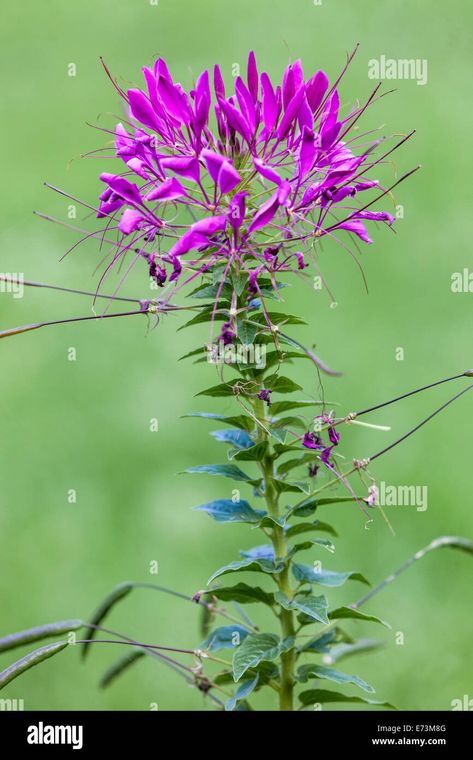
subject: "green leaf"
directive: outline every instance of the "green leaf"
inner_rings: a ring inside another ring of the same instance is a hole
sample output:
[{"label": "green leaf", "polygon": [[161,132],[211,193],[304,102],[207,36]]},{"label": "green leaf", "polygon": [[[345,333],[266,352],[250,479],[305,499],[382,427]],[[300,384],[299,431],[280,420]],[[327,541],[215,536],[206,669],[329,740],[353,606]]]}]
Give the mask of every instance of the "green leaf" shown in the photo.
[{"label": "green leaf", "polygon": [[324,548],[331,553],[335,553],[335,547],[333,543],[327,539],[315,538],[311,538],[299,543],[294,545],[290,550],[290,555],[292,556],[298,552],[307,550],[311,549],[314,545],[318,545]]},{"label": "green leaf", "polygon": [[256,334],[258,330],[258,326],[247,321],[237,318],[237,331],[238,337],[242,344],[249,346],[253,344],[255,339]]},{"label": "green leaf", "polygon": [[294,637],[289,637],[282,641],[279,637],[274,634],[260,633],[262,634],[250,634],[236,651],[233,658],[233,669],[234,679],[237,683],[247,670],[256,666],[263,661],[272,661],[279,657],[282,653],[294,647]]},{"label": "green leaf", "polygon": [[329,623],[327,615],[328,607],[328,603],[325,596],[319,596],[315,597],[311,595],[301,594],[296,594],[294,598],[290,599],[282,592],[275,593],[275,599],[285,610],[296,610],[303,613],[312,619],[325,624]]},{"label": "green leaf", "polygon": [[[272,391],[276,393],[283,393],[281,394],[296,392],[294,391],[302,390],[302,387],[290,379],[284,376],[274,375],[265,379],[265,383],[267,387],[271,388]],[[272,409],[272,413],[275,414],[274,409]]]},{"label": "green leaf", "polygon": [[356,703],[372,705],[389,708],[390,709],[397,709],[391,704],[386,702],[371,700],[357,696],[348,696],[342,693],[319,689],[313,689],[302,692],[299,696],[299,699],[303,705],[311,705],[329,703]]},{"label": "green leaf", "polygon": [[201,391],[194,395],[198,396],[223,397],[236,395],[234,393],[234,386],[229,383],[222,383]]},{"label": "green leaf", "polygon": [[224,302],[219,302],[216,307],[215,314],[214,312],[215,304],[203,304],[200,312],[184,324],[178,328],[178,332],[188,327],[210,321],[211,321],[213,315],[214,321],[224,321],[228,320],[228,305]]},{"label": "green leaf", "polygon": [[214,629],[200,645],[200,649],[214,652],[224,649],[233,649],[241,644],[244,639],[249,635],[249,631],[240,625],[234,624],[232,625],[224,626]]},{"label": "green leaf", "polygon": [[287,492],[310,493],[310,484],[306,481],[299,481],[285,480],[274,478],[272,480],[276,489],[280,493]]},{"label": "green leaf", "polygon": [[257,603],[262,603],[268,606],[274,606],[274,594],[265,591],[257,586],[250,586],[242,582],[230,587],[222,587],[206,592],[223,601],[234,601],[242,604]]},{"label": "green leaf", "polygon": [[341,643],[331,648],[330,653],[328,658],[326,658],[329,663],[332,664],[346,658],[359,654],[363,654],[367,652],[376,650],[385,647],[384,642],[373,639],[360,639],[352,643]]},{"label": "green leaf", "polygon": [[233,458],[239,461],[260,461],[264,456],[266,452],[268,444],[266,440],[262,442],[257,444],[238,452]]},{"label": "green leaf", "polygon": [[201,346],[183,355],[179,358],[179,361],[201,355],[202,356],[207,353],[207,350],[205,346]]},{"label": "green leaf", "polygon": [[352,684],[357,686],[365,691],[372,693],[376,690],[362,679],[355,675],[349,675],[335,669],[311,664],[307,664],[299,667],[295,676],[296,680],[302,683],[306,683],[309,679],[314,678],[329,680],[339,684]]},{"label": "green leaf", "polygon": [[270,323],[279,324],[283,323],[291,325],[307,325],[308,323],[301,318],[295,315],[274,312],[270,312],[265,314],[261,313],[252,316],[252,320],[260,323],[266,326],[269,318]]},{"label": "green leaf", "polygon": [[313,453],[309,454],[304,454],[296,458],[286,460],[286,461],[278,465],[278,474],[282,475],[287,473],[294,468],[302,466],[311,462],[315,459]]},{"label": "green leaf", "polygon": [[230,286],[224,283],[222,287],[218,284],[212,285],[205,283],[191,292],[187,297],[197,299],[214,299],[218,296],[222,298],[230,299],[232,291]]},{"label": "green leaf", "polygon": [[[134,584],[130,582],[125,582],[115,587],[107,596],[95,611],[92,616],[87,629],[84,635],[84,639],[94,639],[97,630],[91,626],[97,626],[101,623],[118,601],[122,600],[126,596],[132,591]],[[84,643],[82,650],[82,656],[84,659],[91,643]]]},{"label": "green leaf", "polygon": [[277,563],[271,560],[265,559],[259,559],[247,558],[247,559],[232,562],[214,572],[212,576],[208,579],[207,585],[209,585],[217,578],[223,575],[236,572],[248,571],[253,572],[262,572],[272,574],[279,574],[284,568],[284,562],[279,562]]},{"label": "green leaf", "polygon": [[234,522],[257,523],[266,513],[262,510],[254,510],[247,501],[243,500],[236,502],[229,500],[217,500],[193,508],[198,511],[204,511],[212,517],[218,522]]},{"label": "green leaf", "polygon": [[369,615],[351,607],[343,606],[332,611],[328,614],[331,620],[346,619],[351,619],[378,623],[391,630],[391,625],[385,621],[373,615]]},{"label": "green leaf", "polygon": [[286,532],[286,537],[291,538],[296,535],[303,533],[315,531],[319,531],[327,533],[336,537],[338,535],[334,528],[327,523],[316,520],[311,523],[298,523],[288,528]]},{"label": "green leaf", "polygon": [[332,497],[318,498],[314,495],[298,505],[291,510],[291,514],[301,517],[308,516],[315,512],[318,507],[323,505],[355,501],[354,497]]},{"label": "green leaf", "polygon": [[229,699],[225,705],[225,711],[233,711],[235,707],[239,701],[245,699],[248,695],[254,691],[258,683],[259,679],[259,674],[255,674],[257,675],[252,679],[247,680],[241,683],[237,689],[234,696],[230,699]]},{"label": "green leaf", "polygon": [[69,646],[69,641],[59,641],[42,647],[35,650],[8,667],[0,673],[0,690],[6,685],[24,672],[35,666]]},{"label": "green leaf", "polygon": [[216,439],[217,441],[230,444],[239,450],[244,450],[254,446],[254,442],[245,431],[241,430],[224,429],[224,430],[211,431],[210,435]]},{"label": "green leaf", "polygon": [[86,625],[82,620],[72,619],[52,623],[13,633],[4,637],[0,638],[0,652],[2,652],[47,638],[74,631]]},{"label": "green leaf", "polygon": [[252,478],[235,465],[231,464],[210,464],[208,465],[204,465],[192,467],[184,471],[184,474],[200,473],[212,475],[218,475],[240,481],[246,481],[244,482],[252,481]]},{"label": "green leaf", "polygon": [[106,670],[99,683],[100,688],[106,688],[119,676],[145,655],[145,650],[134,649],[121,657]]},{"label": "green leaf", "polygon": [[302,410],[309,407],[317,405],[322,405],[325,403],[322,401],[308,400],[301,400],[297,401],[293,400],[287,400],[283,401],[274,402],[271,406],[271,414],[276,415],[295,409]]},{"label": "green leaf", "polygon": [[325,654],[332,651],[331,645],[338,639],[338,632],[336,628],[319,635],[299,648],[301,652],[313,652]]},{"label": "green leaf", "polygon": [[310,566],[293,563],[292,570],[295,579],[302,583],[313,583],[329,587],[337,587],[342,585],[349,579],[358,581],[370,585],[363,575],[355,571],[342,572],[342,573],[324,570],[316,570]]},{"label": "green leaf", "polygon": [[208,419],[221,421],[238,428],[246,431],[251,433],[254,427],[254,423],[252,419],[244,415],[234,416],[227,416],[215,413],[195,412],[183,415],[184,418],[189,417],[195,417]]}]

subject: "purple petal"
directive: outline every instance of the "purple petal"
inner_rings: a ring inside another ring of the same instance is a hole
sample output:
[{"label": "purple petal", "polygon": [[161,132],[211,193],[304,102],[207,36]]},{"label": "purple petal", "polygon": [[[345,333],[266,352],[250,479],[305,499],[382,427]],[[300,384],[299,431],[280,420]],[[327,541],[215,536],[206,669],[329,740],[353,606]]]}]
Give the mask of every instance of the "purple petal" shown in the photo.
[{"label": "purple petal", "polygon": [[254,165],[257,171],[266,179],[278,185],[281,185],[282,180],[278,173],[269,166],[265,165],[260,159],[254,157]]},{"label": "purple petal", "polygon": [[303,126],[302,135],[299,157],[299,172],[301,179],[304,179],[313,167],[317,151],[315,143],[315,137],[313,131],[306,126]]},{"label": "purple petal", "polygon": [[320,70],[309,80],[306,87],[307,99],[310,107],[313,113],[318,109],[328,88],[329,82],[328,78],[324,71]]},{"label": "purple petal", "polygon": [[251,141],[251,136],[250,129],[242,114],[227,100],[220,100],[220,106],[230,126],[235,130],[241,134],[248,143]]},{"label": "purple petal", "polygon": [[337,224],[336,229],[344,229],[358,236],[362,240],[368,244],[370,244],[373,242],[370,238],[366,229],[363,223],[354,219],[353,219]]},{"label": "purple petal", "polygon": [[253,51],[250,51],[248,59],[247,74],[248,88],[251,94],[255,103],[258,99],[258,72],[257,68],[255,55]]},{"label": "purple petal", "polygon": [[128,90],[128,95],[132,117],[149,128],[160,132],[161,126],[160,121],[156,115],[150,102],[146,96],[139,90],[130,89],[132,90]]},{"label": "purple petal", "polygon": [[277,122],[280,110],[276,96],[268,75],[264,71],[261,75],[262,99],[263,118],[265,127],[268,133],[273,130]]},{"label": "purple petal", "polygon": [[227,222],[226,216],[215,216],[200,220],[192,225],[188,231],[181,237],[169,252],[168,256],[172,259],[187,252],[192,249],[208,243],[209,237],[217,232],[223,231]]},{"label": "purple petal", "polygon": [[305,95],[305,91],[302,86],[294,95],[287,107],[277,130],[277,135],[280,141],[285,138],[298,114],[302,101]]},{"label": "purple petal", "polygon": [[235,87],[236,95],[240,109],[250,129],[252,134],[255,132],[256,126],[256,114],[254,102],[252,95],[246,87],[241,77],[237,77]]},{"label": "purple petal", "polygon": [[227,214],[228,221],[235,230],[239,228],[243,222],[246,210],[246,203],[245,199],[248,194],[245,190],[235,194],[229,203]]},{"label": "purple petal", "polygon": [[107,173],[102,173],[100,176],[100,180],[104,182],[112,189],[114,193],[130,203],[138,205],[142,205],[143,202],[138,187],[122,177]]},{"label": "purple petal", "polygon": [[200,165],[198,159],[194,157],[167,157],[160,160],[160,163],[163,168],[168,169],[185,178],[193,181],[198,182],[200,178]]},{"label": "purple petal", "polygon": [[157,80],[157,89],[158,95],[161,99],[166,109],[175,119],[189,126],[191,118],[191,110],[186,93],[179,86],[174,84],[164,76],[160,76]]},{"label": "purple petal", "polygon": [[225,87],[220,68],[217,64],[214,67],[214,89],[217,99],[225,99]]},{"label": "purple petal", "polygon": [[196,125],[201,129],[207,124],[211,101],[209,74],[208,70],[205,70],[200,76],[196,83],[195,106],[195,115]]},{"label": "purple petal", "polygon": [[226,160],[222,163],[218,177],[218,182],[221,193],[225,194],[231,191],[241,182],[241,176],[233,166],[229,160]]},{"label": "purple petal", "polygon": [[167,179],[152,190],[146,197],[146,201],[156,201],[165,202],[174,200],[187,194],[185,189],[182,185],[176,178],[172,177]]},{"label": "purple petal", "polygon": [[393,224],[396,218],[387,212],[360,211],[356,214],[356,218],[358,218],[376,221],[385,222],[389,225]]},{"label": "purple petal", "polygon": [[119,225],[119,229],[123,234],[127,235],[136,230],[144,220],[142,214],[135,210],[127,208],[123,213]]}]

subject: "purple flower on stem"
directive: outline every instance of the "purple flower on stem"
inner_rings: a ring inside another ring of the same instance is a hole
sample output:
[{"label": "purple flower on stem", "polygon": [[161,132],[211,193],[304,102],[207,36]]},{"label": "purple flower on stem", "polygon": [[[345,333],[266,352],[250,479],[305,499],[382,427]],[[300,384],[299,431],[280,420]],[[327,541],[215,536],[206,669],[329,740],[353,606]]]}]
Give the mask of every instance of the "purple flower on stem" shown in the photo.
[{"label": "purple flower on stem", "polygon": [[267,406],[271,406],[271,402],[270,395],[274,392],[270,389],[264,388],[257,394],[257,398],[265,402],[266,402]]}]

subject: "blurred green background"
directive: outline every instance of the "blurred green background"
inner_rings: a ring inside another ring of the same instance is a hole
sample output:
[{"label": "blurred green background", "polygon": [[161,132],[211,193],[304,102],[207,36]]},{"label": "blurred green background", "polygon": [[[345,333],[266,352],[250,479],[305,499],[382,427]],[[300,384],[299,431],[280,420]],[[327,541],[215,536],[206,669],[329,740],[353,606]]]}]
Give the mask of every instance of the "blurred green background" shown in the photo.
[{"label": "blurred green background", "polygon": [[[299,283],[288,296],[289,306],[311,322],[297,333],[345,375],[324,381],[326,397],[338,400],[348,412],[472,366],[472,293],[452,294],[451,274],[471,266],[472,219],[469,190],[466,93],[470,90],[473,12],[466,0],[433,6],[428,0],[387,2],[248,0],[158,0],[96,0],[73,4],[52,0],[46,6],[27,0],[2,7],[0,58],[3,75],[1,271],[66,286],[95,289],[100,252],[96,243],[82,245],[59,264],[59,259],[77,238],[75,233],[32,217],[35,208],[67,221],[68,201],[41,186],[45,179],[94,204],[99,187],[97,173],[114,165],[99,158],[79,161],[80,154],[103,146],[108,138],[85,123],[113,127],[121,106],[98,61],[101,54],[122,83],[140,84],[140,66],[164,55],[176,80],[188,86],[202,69],[219,61],[230,84],[234,62],[245,66],[248,49],[255,48],[259,66],[279,78],[288,60],[301,57],[307,76],[321,66],[334,78],[357,41],[361,48],[341,88],[344,108],[367,96],[374,83],[367,76],[369,58],[385,57],[428,59],[428,84],[419,87],[413,80],[384,83],[397,90],[373,107],[363,124],[384,134],[418,132],[379,175],[388,180],[419,163],[423,169],[395,192],[405,212],[394,233],[371,228],[376,245],[363,248],[362,261],[370,284],[368,296],[353,261],[336,244],[327,244],[320,262],[339,306],[330,309],[331,298]],[[180,419],[188,410],[218,408],[192,396],[216,381],[213,368],[176,362],[179,356],[207,339],[203,328],[175,333],[180,320],[168,318],[148,335],[142,318],[62,326],[0,342],[1,445],[0,470],[0,634],[62,618],[87,616],[103,596],[121,580],[156,581],[190,594],[203,587],[211,572],[260,540],[244,526],[218,525],[190,507],[229,493],[228,481],[176,475],[190,465],[217,461],[225,452],[208,434],[209,422]],[[472,694],[473,564],[466,555],[445,551],[429,556],[370,603],[368,610],[390,620],[394,630],[381,634],[388,646],[380,653],[348,662],[343,667],[373,683],[379,696],[405,709],[450,709],[451,700]],[[319,511],[341,532],[335,556],[323,558],[327,567],[359,570],[378,581],[438,534],[473,535],[471,488],[471,397],[465,397],[435,422],[372,466],[375,477],[388,483],[428,485],[428,509],[421,513],[410,507],[386,508],[397,535],[393,538],[380,514],[368,531],[357,508],[344,504]],[[162,709],[196,710],[206,706],[201,696],[153,660],[140,663],[106,692],[96,688],[99,675],[120,652],[96,646],[85,666],[71,650],[17,679],[1,696],[23,698],[27,709],[147,709],[154,702]],[[137,590],[112,614],[109,625],[153,643],[194,647],[199,640],[197,608],[170,597]],[[345,455],[362,457],[374,452],[416,423],[463,385],[459,382],[379,412],[372,421],[392,425],[390,434],[352,427],[345,437]],[[90,299],[29,289],[22,301],[0,294],[0,327],[90,313]],[[123,294],[148,297],[147,273],[141,268],[130,277]],[[310,395],[320,394],[313,371],[299,363],[295,369]],[[354,584],[330,595],[335,602],[352,601],[364,591]],[[158,561],[160,575],[150,577],[149,564]],[[149,432],[149,421],[159,419],[159,433]],[[77,490],[77,503],[68,503],[68,489]],[[356,634],[372,635],[378,632],[358,626]],[[67,76],[70,62],[77,66],[77,76]],[[68,361],[69,348],[76,348],[77,361]],[[404,645],[395,644],[396,632],[404,633]],[[0,659],[2,668],[12,660],[11,652]],[[224,412],[234,409],[230,401],[218,405]],[[396,360],[396,349],[404,348],[404,361]]]}]

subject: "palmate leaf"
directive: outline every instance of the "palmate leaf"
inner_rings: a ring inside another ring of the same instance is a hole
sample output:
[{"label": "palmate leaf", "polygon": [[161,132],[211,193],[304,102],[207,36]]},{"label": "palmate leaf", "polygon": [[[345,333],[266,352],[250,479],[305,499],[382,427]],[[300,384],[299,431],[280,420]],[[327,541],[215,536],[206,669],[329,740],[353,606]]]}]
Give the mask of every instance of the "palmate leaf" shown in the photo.
[{"label": "palmate leaf", "polygon": [[284,652],[294,647],[294,637],[288,637],[282,641],[276,634],[263,633],[259,634],[250,634],[236,651],[233,658],[233,674],[235,682],[239,681],[248,669],[258,666],[263,661],[272,661],[276,659]]},{"label": "palmate leaf", "polygon": [[[213,652],[225,649],[234,649],[242,643],[249,634],[248,630],[242,626],[237,624],[222,626],[213,630],[200,645],[198,648]],[[238,644],[235,643],[236,634],[238,639]]]},{"label": "palmate leaf", "polygon": [[331,703],[356,703],[382,707],[390,709],[396,709],[393,705],[387,702],[372,700],[357,696],[349,696],[339,692],[319,689],[313,689],[302,692],[299,696],[299,699],[303,706]]},{"label": "palmate leaf", "polygon": [[362,679],[355,675],[349,675],[335,669],[313,664],[306,664],[299,667],[295,676],[296,680],[301,683],[305,683],[310,679],[314,678],[328,680],[332,681],[339,684],[352,684],[357,686],[367,692],[372,693],[376,690]]},{"label": "palmate leaf", "polygon": [[281,573],[285,566],[283,562],[276,562],[272,560],[247,558],[240,561],[235,561],[230,563],[214,572],[207,582],[209,586],[216,578],[230,573],[246,571],[247,572],[261,572],[275,575]]},{"label": "palmate leaf", "polygon": [[273,593],[269,593],[257,586],[251,586],[242,582],[233,586],[216,588],[206,593],[210,594],[218,599],[222,601],[234,601],[241,604],[262,603],[268,606],[273,606],[275,601]]},{"label": "palmate leaf", "polygon": [[59,621],[10,634],[4,637],[0,638],[0,652],[6,651],[47,638],[56,636],[77,630],[86,624],[81,620],[74,619],[70,620]]},{"label": "palmate leaf", "polygon": [[241,500],[234,502],[231,500],[217,500],[195,507],[195,510],[205,512],[218,522],[233,522],[258,523],[267,513],[262,510],[256,510],[251,507],[247,501]]},{"label": "palmate leaf", "polygon": [[37,665],[68,647],[69,641],[60,641],[46,645],[28,654],[8,667],[0,673],[0,690],[10,682],[23,673],[33,667]]},{"label": "palmate leaf", "polygon": [[328,603],[325,596],[313,596],[309,594],[296,594],[294,598],[290,599],[282,592],[275,593],[275,599],[285,610],[295,610],[302,613],[312,620],[326,624],[330,623],[327,616],[328,607]]},{"label": "palmate leaf", "polygon": [[325,570],[316,570],[310,566],[294,563],[292,566],[292,571],[296,580],[302,583],[318,584],[323,586],[332,587],[338,587],[342,585],[348,580],[355,580],[370,585],[366,579],[361,573],[354,571],[336,572]]}]

